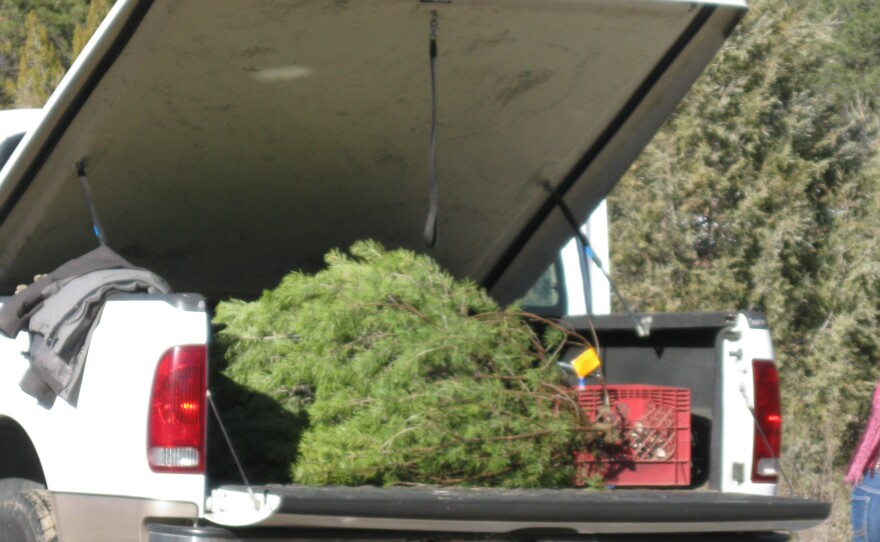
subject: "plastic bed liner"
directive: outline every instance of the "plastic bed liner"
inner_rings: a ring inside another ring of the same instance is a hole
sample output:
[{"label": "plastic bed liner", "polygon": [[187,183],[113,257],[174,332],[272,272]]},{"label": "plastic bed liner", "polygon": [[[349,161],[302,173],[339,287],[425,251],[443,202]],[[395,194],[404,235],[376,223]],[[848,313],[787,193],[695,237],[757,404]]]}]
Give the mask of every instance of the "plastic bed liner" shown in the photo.
[{"label": "plastic bed liner", "polygon": [[696,491],[612,490],[477,489],[420,487],[409,488],[270,486],[252,488],[262,504],[249,518],[225,514],[226,509],[240,513],[244,499],[251,500],[245,486],[224,486],[212,492],[213,511],[205,516],[216,524],[311,528],[378,529],[400,531],[433,531],[487,533],[508,533],[516,531],[581,534],[590,533],[647,533],[800,530],[817,525],[830,515],[830,504],[802,498],[728,494]]}]

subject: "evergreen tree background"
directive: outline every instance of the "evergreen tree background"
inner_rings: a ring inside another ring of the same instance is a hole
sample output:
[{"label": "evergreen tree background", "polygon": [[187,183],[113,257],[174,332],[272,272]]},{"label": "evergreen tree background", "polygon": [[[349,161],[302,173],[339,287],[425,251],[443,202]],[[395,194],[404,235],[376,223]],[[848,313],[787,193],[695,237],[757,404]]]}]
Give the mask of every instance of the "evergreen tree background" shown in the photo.
[{"label": "evergreen tree background", "polygon": [[785,426],[783,464],[792,487],[781,484],[783,492],[834,500],[833,521],[800,538],[804,540],[849,540],[848,488],[840,481],[855,439],[867,415],[870,397],[878,372],[878,287],[880,283],[880,205],[878,159],[877,85],[880,65],[880,6],[855,0],[800,1],[764,0],[751,2],[750,12],[729,43],[611,196],[612,260],[616,276],[640,311],[751,309],[767,313],[782,377]]},{"label": "evergreen tree background", "polygon": [[0,107],[5,108],[41,107],[45,102],[88,39],[112,6],[112,0],[0,0]]},{"label": "evergreen tree background", "polygon": [[[751,0],[751,10],[727,46],[610,197],[613,272],[640,311],[750,309],[764,311],[769,317],[783,380],[785,416],[784,463],[795,493],[835,500],[834,520],[800,539],[848,540],[848,491],[840,480],[857,432],[866,417],[870,393],[878,376],[880,285],[880,193],[880,161],[877,154],[880,69],[880,3],[862,0]],[[0,107],[41,106],[113,0],[0,0]]]}]

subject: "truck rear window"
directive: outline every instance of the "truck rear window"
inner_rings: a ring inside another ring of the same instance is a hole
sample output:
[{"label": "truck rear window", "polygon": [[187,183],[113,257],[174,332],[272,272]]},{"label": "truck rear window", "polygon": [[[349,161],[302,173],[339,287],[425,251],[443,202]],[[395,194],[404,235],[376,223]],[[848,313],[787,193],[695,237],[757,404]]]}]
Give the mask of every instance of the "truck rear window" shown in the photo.
[{"label": "truck rear window", "polygon": [[553,316],[558,317],[566,314],[567,305],[566,298],[565,283],[562,272],[561,260],[557,260],[551,263],[548,267],[520,300],[525,310],[543,316]]}]

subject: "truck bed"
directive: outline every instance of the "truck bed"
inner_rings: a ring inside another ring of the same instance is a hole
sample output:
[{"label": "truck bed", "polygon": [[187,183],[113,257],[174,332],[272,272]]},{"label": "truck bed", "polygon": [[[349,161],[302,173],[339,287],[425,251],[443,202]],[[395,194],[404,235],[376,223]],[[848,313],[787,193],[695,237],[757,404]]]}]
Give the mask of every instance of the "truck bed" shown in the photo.
[{"label": "truck bed", "polygon": [[[527,532],[534,535],[576,535],[610,533],[743,532],[766,532],[779,529],[801,530],[817,525],[830,515],[830,504],[801,498],[730,494],[707,491],[616,490],[612,491],[523,489],[481,489],[422,487],[311,487],[295,485],[253,487],[254,494],[262,503],[260,511],[255,511],[247,526],[375,530],[411,532],[449,532],[494,535]],[[242,502],[250,499],[246,486],[223,486],[213,492],[213,510],[205,516],[216,524],[227,526],[246,525],[241,516]]]}]

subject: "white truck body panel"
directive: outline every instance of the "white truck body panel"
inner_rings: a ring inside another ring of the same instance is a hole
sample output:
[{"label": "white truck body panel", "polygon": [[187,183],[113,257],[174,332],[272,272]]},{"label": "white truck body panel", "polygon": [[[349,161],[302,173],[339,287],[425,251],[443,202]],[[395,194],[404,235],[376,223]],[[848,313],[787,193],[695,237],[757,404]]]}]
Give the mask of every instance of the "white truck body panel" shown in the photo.
[{"label": "white truck body panel", "polygon": [[0,111],[0,178],[2,178],[2,173],[3,169],[21,146],[18,143],[23,133],[28,131],[37,125],[42,115],[42,110],[38,109],[17,109],[13,110]]},{"label": "white truck body panel", "polygon": [[14,340],[0,339],[3,362],[0,366],[0,417],[10,418],[25,428],[39,454],[48,487],[55,492],[134,497],[147,499],[192,502],[200,509],[204,506],[205,480],[203,475],[153,473],[147,464],[146,427],[149,399],[156,367],[163,353],[174,345],[207,344],[206,312],[181,310],[162,300],[130,299],[121,298],[107,302],[91,342],[78,400],[75,405],[59,399],[48,409],[20,389],[18,384],[29,363],[23,354],[29,347],[27,333],[22,333]]},{"label": "white truck body panel", "polygon": [[721,362],[724,367],[722,386],[722,414],[721,426],[724,432],[722,439],[723,447],[721,455],[722,472],[721,491],[769,495],[776,495],[777,484],[751,482],[755,421],[752,412],[755,406],[755,396],[752,360],[775,360],[769,329],[751,327],[746,316],[739,313],[735,324],[727,334],[729,338],[723,341]]},{"label": "white truck body panel", "polygon": [[[586,281],[582,269],[582,256],[576,240],[572,239],[561,249],[561,258],[564,276],[565,289],[567,293],[567,315],[601,314],[611,314],[611,289],[608,281],[602,272],[590,258],[586,260],[587,270]],[[609,244],[607,203],[604,199],[590,215],[582,230],[589,240],[593,251],[604,266],[606,272],[611,273]]]},{"label": "white truck body panel", "polygon": [[37,124],[42,115],[42,109],[14,109],[12,110],[0,111],[0,144],[5,139],[13,135],[29,131]]}]

